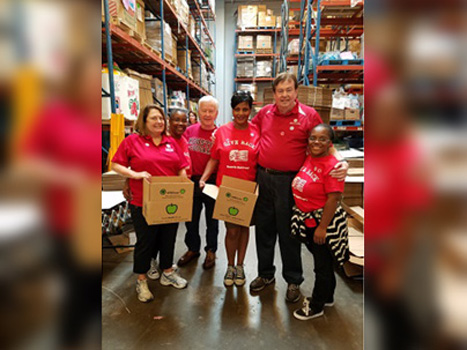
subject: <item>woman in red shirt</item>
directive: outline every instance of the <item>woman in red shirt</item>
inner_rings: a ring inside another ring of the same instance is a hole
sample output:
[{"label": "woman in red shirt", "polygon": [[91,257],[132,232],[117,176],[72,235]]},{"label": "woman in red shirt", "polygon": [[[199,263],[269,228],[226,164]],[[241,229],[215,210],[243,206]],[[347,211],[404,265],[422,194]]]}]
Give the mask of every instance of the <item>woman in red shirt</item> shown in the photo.
[{"label": "woman in red shirt", "polygon": [[[334,302],[334,293],[336,282],[333,266],[334,258],[326,239],[329,231],[329,226],[338,210],[342,210],[339,205],[344,186],[344,182],[336,179],[329,175],[330,172],[339,161],[329,153],[334,135],[332,128],[326,124],[319,124],[312,129],[309,139],[308,155],[303,165],[292,183],[292,191],[296,205],[292,219],[292,231],[298,230],[295,219],[301,216],[306,227],[306,232],[309,239],[305,245],[313,255],[314,260],[315,282],[312,297],[304,299],[304,307],[295,311],[294,316],[300,320],[306,320],[323,315],[324,306],[332,306]],[[319,224],[308,214],[322,208],[322,212]],[[348,248],[346,222],[344,222],[344,246],[342,251],[348,254]],[[311,227],[315,228],[314,234]]]},{"label": "woman in red shirt", "polygon": [[171,285],[178,289],[185,288],[187,284],[186,280],[180,277],[173,267],[173,259],[176,235],[179,223],[170,224],[148,225],[142,213],[143,191],[143,179],[148,179],[154,176],[186,176],[186,169],[189,165],[182,151],[175,140],[171,137],[166,135],[166,120],[163,110],[155,105],[147,105],[141,112],[136,122],[136,133],[129,136],[123,140],[112,160],[112,169],[123,176],[128,177],[132,198],[130,202],[131,213],[137,238],[134,254],[134,264],[133,271],[138,274],[136,288],[138,299],[142,302],[149,302],[154,298],[147,285],[146,273],[150,267],[151,256],[157,241],[160,251],[160,264],[163,272],[160,284]]},{"label": "woman in red shirt", "polygon": [[[248,121],[252,108],[253,100],[250,94],[244,91],[238,91],[231,97],[231,104],[233,115],[233,121],[222,126],[215,132],[215,141],[211,151],[211,157],[200,180],[200,187],[203,188],[207,180],[217,167],[217,174],[216,183],[219,187],[225,175],[255,182],[257,162],[259,139],[258,129]],[[245,277],[243,265],[249,238],[249,228],[226,222],[226,234],[225,243],[228,260],[228,265],[224,280],[225,286],[231,286],[235,283],[238,286],[242,286],[245,282]],[[237,261],[235,265],[235,257],[237,257]]]}]

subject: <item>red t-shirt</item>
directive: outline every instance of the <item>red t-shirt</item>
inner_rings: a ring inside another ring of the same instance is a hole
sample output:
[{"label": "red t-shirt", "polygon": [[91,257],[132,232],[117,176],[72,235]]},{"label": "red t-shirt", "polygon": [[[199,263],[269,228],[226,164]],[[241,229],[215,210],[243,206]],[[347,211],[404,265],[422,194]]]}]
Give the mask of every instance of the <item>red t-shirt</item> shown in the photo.
[{"label": "red t-shirt", "polygon": [[285,115],[280,114],[275,104],[264,106],[253,119],[252,123],[258,126],[261,137],[259,152],[258,163],[263,167],[281,171],[297,171],[303,163],[305,159],[309,135],[314,126],[322,123],[320,116],[313,108],[302,104],[297,101],[294,109]]},{"label": "red t-shirt", "polygon": [[[112,162],[128,167],[137,172],[145,171],[149,172],[152,176],[177,176],[180,170],[187,167],[189,165],[182,151],[175,140],[172,137],[163,135],[161,143],[157,147],[149,136],[143,136],[136,134],[132,134],[123,140],[112,160]],[[142,206],[143,192],[143,184],[142,180],[130,179],[129,182],[130,189],[133,195],[133,199],[130,203],[136,206]]]},{"label": "red t-shirt", "polygon": [[207,131],[201,128],[201,124],[197,123],[188,127],[185,132],[185,136],[188,142],[188,146],[191,159],[192,163],[192,176],[201,176],[203,173],[208,162],[210,158],[211,150],[213,143],[211,137],[215,129]]},{"label": "red t-shirt", "polygon": [[179,139],[173,138],[177,143],[181,149],[189,164],[187,169],[186,170],[186,171],[188,178],[191,178],[192,173],[192,169],[191,159],[188,146],[188,143],[184,135]]},{"label": "red t-shirt", "polygon": [[[41,111],[27,136],[21,150],[26,156],[49,162],[63,169],[80,172],[99,181],[101,174],[101,119],[97,114],[95,118],[86,115],[78,108],[66,103],[56,101],[51,103]],[[58,234],[70,234],[77,212],[74,207],[73,188],[66,185],[48,184],[46,190],[45,206],[47,218],[52,228]]]},{"label": "red t-shirt", "polygon": [[259,136],[257,127],[249,123],[248,127],[242,131],[235,128],[232,121],[216,130],[215,137],[215,142],[211,151],[211,157],[219,161],[216,183],[219,187],[223,177],[225,175],[251,181],[255,181],[259,141]]},{"label": "red t-shirt", "polygon": [[[319,208],[323,208],[327,200],[327,193],[339,192],[342,193],[344,189],[344,182],[336,179],[329,175],[330,172],[339,161],[332,155],[328,155],[323,157],[315,158],[308,156],[300,170],[292,183],[292,190],[295,202],[298,208],[304,212],[310,212]],[[308,227],[314,226],[314,220],[306,220],[305,223]]]}]

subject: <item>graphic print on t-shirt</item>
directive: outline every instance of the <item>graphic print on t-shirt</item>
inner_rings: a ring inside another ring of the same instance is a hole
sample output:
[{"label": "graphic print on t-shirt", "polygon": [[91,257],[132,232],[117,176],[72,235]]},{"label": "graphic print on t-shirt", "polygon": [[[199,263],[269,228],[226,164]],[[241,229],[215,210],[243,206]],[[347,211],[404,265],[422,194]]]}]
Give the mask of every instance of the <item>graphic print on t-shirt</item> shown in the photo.
[{"label": "graphic print on t-shirt", "polygon": [[231,150],[229,154],[229,160],[233,162],[248,162],[248,150]]},{"label": "graphic print on t-shirt", "polygon": [[191,137],[189,140],[189,150],[195,152],[197,152],[205,154],[210,155],[211,149],[213,144],[211,140],[202,139],[202,138]]}]

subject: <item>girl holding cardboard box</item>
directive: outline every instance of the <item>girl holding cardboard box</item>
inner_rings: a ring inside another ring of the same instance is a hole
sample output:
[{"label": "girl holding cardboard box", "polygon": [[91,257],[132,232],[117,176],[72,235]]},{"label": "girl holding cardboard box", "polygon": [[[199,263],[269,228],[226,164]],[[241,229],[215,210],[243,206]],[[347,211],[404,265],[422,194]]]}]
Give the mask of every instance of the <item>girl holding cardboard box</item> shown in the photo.
[{"label": "girl holding cardboard box", "polygon": [[136,287],[138,299],[142,302],[150,302],[154,297],[148,287],[146,273],[149,269],[152,254],[157,241],[160,253],[160,266],[163,271],[160,283],[164,285],[171,285],[178,289],[185,288],[187,284],[186,280],[179,276],[177,270],[173,268],[173,260],[176,235],[179,223],[152,225],[148,225],[142,211],[143,199],[143,179],[149,179],[153,176],[186,176],[186,169],[189,165],[182,151],[176,141],[171,137],[166,135],[166,120],[163,110],[155,105],[147,105],[141,112],[136,122],[136,133],[129,136],[123,140],[112,160],[112,170],[130,179],[129,183],[132,196],[130,203],[131,213],[137,238],[134,254],[134,265],[133,270],[138,276]]},{"label": "girl holding cardboard box", "polygon": [[[253,99],[248,91],[237,91],[231,98],[233,121],[222,126],[215,132],[215,141],[211,151],[211,158],[208,162],[200,181],[200,187],[203,188],[210,175],[217,169],[216,185],[220,186],[224,175],[251,181],[255,181],[257,162],[259,138],[259,133],[257,128],[248,121],[252,109]],[[249,238],[249,228],[226,222],[226,234],[225,243],[228,261],[228,265],[224,280],[225,286],[231,286],[235,283],[238,287],[245,284],[245,275],[243,265]],[[235,265],[235,257],[237,260]]]}]

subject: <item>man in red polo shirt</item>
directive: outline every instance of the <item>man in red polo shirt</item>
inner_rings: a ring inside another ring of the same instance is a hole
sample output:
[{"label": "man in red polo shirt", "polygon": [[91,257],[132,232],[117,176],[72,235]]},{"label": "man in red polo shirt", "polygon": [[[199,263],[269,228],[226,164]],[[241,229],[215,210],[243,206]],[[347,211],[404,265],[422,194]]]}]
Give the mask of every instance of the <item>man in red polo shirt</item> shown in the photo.
[{"label": "man in red polo shirt", "polygon": [[[188,142],[189,151],[192,162],[192,175],[191,179],[194,183],[195,193],[194,191],[192,221],[186,223],[187,231],[185,237],[185,243],[188,249],[184,255],[178,260],[178,266],[184,266],[196,258],[200,256],[201,240],[199,229],[200,218],[202,209],[204,204],[207,230],[206,231],[206,257],[202,267],[208,269],[212,268],[215,264],[217,246],[218,228],[218,220],[212,218],[215,202],[215,200],[202,193],[202,191],[199,187],[199,181],[211,156],[211,149],[213,145],[212,135],[216,128],[215,121],[218,115],[218,102],[213,96],[204,96],[199,101],[199,116],[200,122],[188,127],[184,135]],[[206,183],[215,184],[217,168]]]},{"label": "man in red polo shirt", "polygon": [[[259,148],[257,180],[259,187],[259,196],[256,206],[256,241],[258,261],[258,277],[250,283],[250,290],[254,292],[260,291],[275,280],[274,252],[276,241],[278,236],[283,266],[282,274],[288,285],[286,300],[290,302],[297,302],[301,296],[299,286],[303,281],[300,242],[290,237],[290,223],[294,201],[291,186],[292,181],[304,162],[310,133],[313,127],[323,122],[320,117],[314,109],[298,102],[298,83],[296,78],[293,74],[281,73],[274,79],[273,88],[275,104],[264,106],[253,119],[252,123],[258,126],[261,137]],[[335,168],[330,175],[344,181],[349,165],[344,161],[337,164]],[[343,159],[333,147],[329,151],[339,160]]]}]

